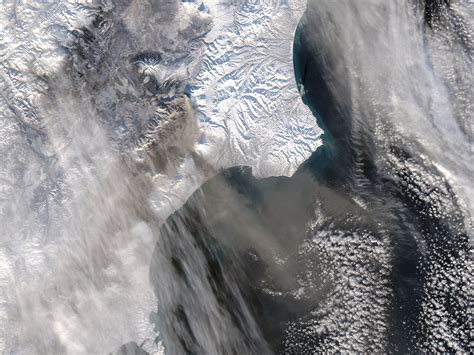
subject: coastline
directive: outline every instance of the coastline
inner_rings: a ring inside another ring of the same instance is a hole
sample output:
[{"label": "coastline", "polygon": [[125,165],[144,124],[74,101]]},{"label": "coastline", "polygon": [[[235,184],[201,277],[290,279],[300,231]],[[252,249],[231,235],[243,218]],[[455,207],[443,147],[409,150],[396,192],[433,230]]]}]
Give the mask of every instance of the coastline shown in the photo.
[{"label": "coastline", "polygon": [[326,175],[332,161],[334,160],[336,152],[335,141],[328,129],[324,119],[318,111],[316,103],[312,102],[311,97],[307,94],[308,88],[311,89],[311,82],[307,82],[306,78],[308,58],[310,54],[307,48],[304,47],[304,28],[307,14],[307,10],[305,10],[296,28],[293,43],[293,67],[297,89],[300,94],[301,99],[305,106],[307,106],[315,119],[318,126],[322,132],[320,136],[321,140],[321,144],[311,155],[308,159],[299,166],[297,171],[308,170],[321,178]]}]

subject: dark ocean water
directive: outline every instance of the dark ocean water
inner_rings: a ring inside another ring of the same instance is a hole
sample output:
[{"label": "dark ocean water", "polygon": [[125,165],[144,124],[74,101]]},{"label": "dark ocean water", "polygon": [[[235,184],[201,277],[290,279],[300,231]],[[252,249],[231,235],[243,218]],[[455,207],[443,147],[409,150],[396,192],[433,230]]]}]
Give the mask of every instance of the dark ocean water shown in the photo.
[{"label": "dark ocean water", "polygon": [[[430,351],[473,351],[470,336],[471,310],[472,249],[469,213],[449,179],[438,169],[435,158],[410,137],[395,128],[392,118],[398,119],[397,106],[393,114],[383,91],[397,94],[398,81],[390,82],[390,75],[374,97],[370,89],[378,84],[363,77],[364,66],[358,63],[351,69],[349,60],[359,53],[356,48],[347,53],[343,47],[344,31],[337,32],[338,26],[351,25],[331,17],[352,10],[351,16],[370,25],[378,22],[377,15],[399,16],[397,7],[374,6],[375,15],[361,13],[365,8],[342,1],[338,6],[325,1],[309,7],[295,35],[294,62],[297,83],[304,91],[303,100],[311,109],[320,127],[324,130],[323,143],[291,178],[279,177],[257,180],[247,167],[228,169],[210,180],[193,195],[182,209],[168,219],[156,248],[150,275],[159,301],[159,312],[154,319],[169,353],[274,353],[301,354],[329,351],[411,353]],[[426,19],[418,27],[428,43],[437,33],[431,28],[451,15],[448,5],[442,4],[415,13]],[[371,44],[359,43],[363,50],[389,51],[374,40]],[[340,37],[330,37],[333,29],[335,34],[341,33],[341,43],[333,45]],[[387,69],[374,66],[373,72]]]}]

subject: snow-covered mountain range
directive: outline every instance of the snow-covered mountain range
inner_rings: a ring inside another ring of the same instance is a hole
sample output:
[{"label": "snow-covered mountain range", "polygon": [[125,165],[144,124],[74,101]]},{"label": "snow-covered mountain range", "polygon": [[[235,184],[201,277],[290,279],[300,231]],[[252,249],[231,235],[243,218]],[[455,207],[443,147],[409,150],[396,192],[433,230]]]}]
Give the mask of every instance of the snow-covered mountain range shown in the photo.
[{"label": "snow-covered mountain range", "polygon": [[101,353],[113,351],[126,342],[136,341],[152,352],[160,349],[152,340],[156,334],[147,317],[156,305],[148,284],[149,257],[160,225],[202,183],[221,169],[239,165],[251,166],[256,176],[289,175],[320,145],[320,131],[311,113],[301,101],[294,78],[292,59],[292,43],[296,26],[305,8],[305,0],[225,1],[102,1],[2,2],[0,6],[0,108],[0,352],[31,353]]}]

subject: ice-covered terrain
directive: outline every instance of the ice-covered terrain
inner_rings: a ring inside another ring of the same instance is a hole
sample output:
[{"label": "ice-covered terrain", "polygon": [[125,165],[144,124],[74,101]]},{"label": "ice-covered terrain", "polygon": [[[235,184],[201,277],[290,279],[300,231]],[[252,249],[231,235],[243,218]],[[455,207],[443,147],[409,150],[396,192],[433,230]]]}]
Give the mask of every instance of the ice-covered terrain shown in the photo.
[{"label": "ice-covered terrain", "polygon": [[207,49],[193,92],[196,98],[199,119],[204,132],[203,140],[210,140],[212,144],[198,147],[198,151],[216,166],[227,167],[238,165],[247,165],[252,167],[256,176],[291,175],[296,169],[320,144],[317,125],[310,111],[301,100],[295,99],[298,94],[293,72],[292,49],[295,29],[305,7],[305,1],[291,1],[270,0],[266,1],[242,1],[233,6],[221,1],[213,1],[206,4],[215,17],[216,25],[205,38]]},{"label": "ice-covered terrain", "polygon": [[149,351],[159,351],[159,344],[153,343],[156,333],[148,318],[156,303],[148,282],[148,270],[151,250],[162,222],[204,181],[222,168],[243,164],[251,166],[257,176],[290,175],[319,146],[319,130],[310,112],[301,102],[295,83],[292,64],[292,41],[296,25],[305,7],[305,0],[275,1],[204,1],[199,3],[175,1],[103,1],[1,2],[0,10],[0,353],[107,353],[130,341],[136,341]]}]

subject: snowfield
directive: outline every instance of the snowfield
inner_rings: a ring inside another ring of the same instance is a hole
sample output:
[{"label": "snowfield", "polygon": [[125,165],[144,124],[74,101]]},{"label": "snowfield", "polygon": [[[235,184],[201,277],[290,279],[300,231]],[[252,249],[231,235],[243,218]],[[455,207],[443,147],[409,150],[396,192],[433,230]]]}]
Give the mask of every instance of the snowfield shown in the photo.
[{"label": "snowfield", "polygon": [[290,175],[320,144],[320,131],[313,116],[301,101],[294,78],[292,59],[292,42],[296,26],[305,8],[305,0],[223,1],[189,2],[157,0],[153,1],[111,1],[1,2],[0,7],[0,109],[0,353],[108,353],[133,340],[151,352],[160,351],[149,315],[157,306],[148,281],[149,262],[161,223],[184,202],[202,183],[221,169],[241,165],[251,166],[256,176]]},{"label": "snowfield", "polygon": [[209,2],[208,7],[216,27],[208,33],[205,40],[207,47],[202,64],[201,70],[198,74],[193,92],[197,104],[198,116],[206,144],[198,144],[197,149],[213,166],[225,168],[238,165],[247,165],[253,167],[253,173],[258,177],[266,177],[274,175],[292,175],[297,168],[320,144],[319,135],[320,131],[312,114],[299,97],[293,71],[292,51],[294,32],[305,7],[305,1],[247,1],[240,5],[224,5],[222,1]]}]

